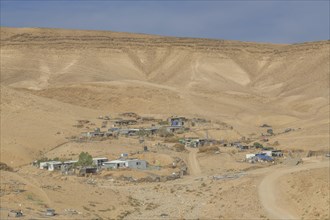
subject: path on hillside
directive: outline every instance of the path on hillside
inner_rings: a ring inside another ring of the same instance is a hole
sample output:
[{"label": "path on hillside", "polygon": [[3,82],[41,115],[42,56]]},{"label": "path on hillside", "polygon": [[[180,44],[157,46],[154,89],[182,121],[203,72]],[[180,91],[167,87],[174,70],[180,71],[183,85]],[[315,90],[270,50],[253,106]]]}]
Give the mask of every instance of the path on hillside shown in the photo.
[{"label": "path on hillside", "polygon": [[190,175],[195,176],[201,175],[201,171],[198,160],[197,159],[197,155],[198,149],[196,148],[187,148],[189,152],[188,159],[188,164]]},{"label": "path on hillside", "polygon": [[281,203],[282,199],[278,193],[277,187],[276,187],[279,181],[279,178],[290,173],[295,172],[312,169],[322,168],[325,167],[329,167],[329,161],[320,162],[310,163],[302,165],[289,168],[282,168],[274,171],[270,174],[264,177],[264,178],[258,187],[258,192],[260,201],[263,206],[267,212],[269,218],[274,219],[299,219],[300,217],[295,213],[290,210],[290,207],[285,206]]},{"label": "path on hillside", "polygon": [[[46,203],[49,207],[52,203],[51,204],[51,200],[46,192],[42,189],[41,184],[40,182],[39,182],[34,178],[25,174],[13,172],[5,172],[12,177],[11,178],[11,179],[19,182],[24,184],[25,185],[24,187],[25,189],[27,185],[28,186],[32,188],[27,192],[32,193],[33,193],[41,199],[42,199],[42,202]],[[37,198],[32,197],[35,199]]]}]

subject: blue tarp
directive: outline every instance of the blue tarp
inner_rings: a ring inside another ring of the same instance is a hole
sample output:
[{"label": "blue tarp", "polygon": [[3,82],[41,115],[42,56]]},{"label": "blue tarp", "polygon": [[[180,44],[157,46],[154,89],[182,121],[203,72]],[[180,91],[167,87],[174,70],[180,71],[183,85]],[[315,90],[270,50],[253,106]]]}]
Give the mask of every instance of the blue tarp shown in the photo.
[{"label": "blue tarp", "polygon": [[264,154],[256,154],[256,157],[260,158],[262,160],[269,161],[273,161],[273,158]]}]

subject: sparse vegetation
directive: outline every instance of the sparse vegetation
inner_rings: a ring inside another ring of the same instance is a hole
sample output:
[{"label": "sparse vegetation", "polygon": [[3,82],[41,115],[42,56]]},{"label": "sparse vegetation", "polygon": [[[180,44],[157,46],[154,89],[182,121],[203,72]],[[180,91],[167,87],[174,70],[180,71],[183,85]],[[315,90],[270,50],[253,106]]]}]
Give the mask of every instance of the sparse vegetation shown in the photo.
[{"label": "sparse vegetation", "polygon": [[117,216],[117,219],[123,219],[129,215],[133,213],[133,211],[126,210],[122,212],[121,212],[119,216]]},{"label": "sparse vegetation", "polygon": [[267,133],[271,135],[274,135],[273,130],[274,129],[267,129]]},{"label": "sparse vegetation", "polygon": [[185,146],[182,144],[177,143],[177,144],[174,145],[173,148],[175,151],[180,152],[185,151]]},{"label": "sparse vegetation", "polygon": [[219,151],[219,147],[217,146],[203,146],[205,147],[200,147],[198,152],[201,153],[213,153],[217,151]]},{"label": "sparse vegetation", "polygon": [[279,146],[280,145],[278,141],[275,141],[273,144],[273,146]]},{"label": "sparse vegetation", "polygon": [[179,139],[178,137],[174,136],[168,136],[170,137],[165,137],[164,142],[171,143],[178,143]]},{"label": "sparse vegetation", "polygon": [[151,135],[151,131],[146,130],[144,129],[140,129],[137,133],[138,136],[143,137],[149,137]]},{"label": "sparse vegetation", "polygon": [[7,171],[8,171],[12,172],[13,170],[14,169],[6,164],[7,163],[0,162],[0,170]]},{"label": "sparse vegetation", "polygon": [[145,210],[153,210],[157,208],[158,206],[159,208],[159,205],[152,203],[147,203]]},{"label": "sparse vegetation", "polygon": [[158,135],[161,137],[166,137],[164,138],[168,137],[171,137],[175,135],[171,132],[168,132],[164,126],[162,129],[161,127],[158,131]]}]

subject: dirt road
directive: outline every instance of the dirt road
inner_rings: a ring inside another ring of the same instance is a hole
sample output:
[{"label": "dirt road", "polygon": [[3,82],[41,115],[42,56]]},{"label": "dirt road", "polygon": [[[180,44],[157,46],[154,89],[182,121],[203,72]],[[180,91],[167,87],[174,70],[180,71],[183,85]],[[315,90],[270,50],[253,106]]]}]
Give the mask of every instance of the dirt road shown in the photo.
[{"label": "dirt road", "polygon": [[195,176],[201,175],[201,170],[199,164],[197,160],[197,155],[198,149],[192,148],[188,148],[189,152],[188,159],[188,164],[190,172],[190,175]]},{"label": "dirt road", "polygon": [[269,175],[268,175],[263,179],[258,188],[259,198],[261,203],[267,212],[269,218],[274,219],[298,219],[300,218],[294,211],[290,206],[284,205],[279,194],[276,186],[281,176],[286,175],[293,172],[303,171],[304,170],[321,168],[325,167],[329,167],[329,161],[320,162],[310,163],[298,166],[287,168],[282,168],[274,171]]}]

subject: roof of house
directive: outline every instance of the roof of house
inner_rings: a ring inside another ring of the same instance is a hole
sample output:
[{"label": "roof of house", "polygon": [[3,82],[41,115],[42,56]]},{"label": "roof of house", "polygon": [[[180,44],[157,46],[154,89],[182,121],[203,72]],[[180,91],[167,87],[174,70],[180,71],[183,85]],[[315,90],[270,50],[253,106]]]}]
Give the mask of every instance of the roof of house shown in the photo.
[{"label": "roof of house", "polygon": [[60,161],[50,161],[46,162],[49,164],[58,165],[63,163]]},{"label": "roof of house", "polygon": [[108,160],[108,158],[104,157],[100,157],[102,158],[93,158],[93,161],[98,160]]},{"label": "roof of house", "polygon": [[77,163],[79,161],[77,160],[67,160],[69,161],[65,161],[64,164],[69,163]]},{"label": "roof of house", "polygon": [[257,157],[263,160],[269,161],[273,161],[273,158],[269,156],[261,154],[256,154],[256,158]]},{"label": "roof of house", "polygon": [[124,163],[127,161],[119,160],[114,160],[106,162],[102,163],[104,164],[110,164],[117,163],[115,164],[120,163]]}]

